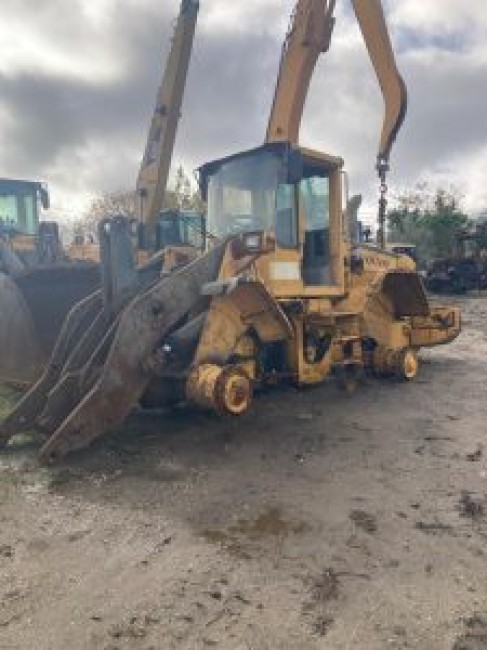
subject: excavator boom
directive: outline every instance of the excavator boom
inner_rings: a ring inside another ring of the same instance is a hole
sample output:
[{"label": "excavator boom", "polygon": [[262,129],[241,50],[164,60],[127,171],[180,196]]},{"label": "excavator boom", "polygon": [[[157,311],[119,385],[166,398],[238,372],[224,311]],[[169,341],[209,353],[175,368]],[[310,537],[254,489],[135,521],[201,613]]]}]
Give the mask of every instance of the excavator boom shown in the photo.
[{"label": "excavator boom", "polygon": [[180,11],[173,36],[171,49],[162,83],[159,89],[146,146],[137,181],[139,220],[148,227],[150,239],[158,214],[162,208],[181,109],[193,43],[199,7],[199,0],[182,0]]},{"label": "excavator boom", "polygon": [[328,50],[335,21],[333,14],[336,0],[299,0],[292,14],[289,29],[284,41],[274,99],[266,135],[266,142],[283,141],[298,143],[300,124],[311,79],[317,61],[321,53]]},{"label": "excavator boom", "polygon": [[[297,144],[299,137],[299,130],[305,103],[314,69],[321,53],[326,52],[329,48],[335,21],[333,14],[337,0],[298,0],[292,15],[290,25],[283,47],[275,93],[266,135],[266,142],[287,141]],[[387,165],[392,145],[405,117],[407,102],[406,87],[396,65],[382,6],[381,0],[352,0],[354,11],[381,88],[385,105],[385,112],[378,154],[378,165]]]}]

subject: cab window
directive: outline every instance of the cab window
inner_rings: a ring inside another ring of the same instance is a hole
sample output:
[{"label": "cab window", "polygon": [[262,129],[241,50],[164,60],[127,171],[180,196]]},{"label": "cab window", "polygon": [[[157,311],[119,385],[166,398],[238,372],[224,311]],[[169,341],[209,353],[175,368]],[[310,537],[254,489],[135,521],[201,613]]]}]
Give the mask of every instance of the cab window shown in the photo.
[{"label": "cab window", "polygon": [[276,216],[275,227],[276,241],[279,246],[283,248],[297,248],[298,244],[298,226],[296,196],[295,185],[282,184],[278,186],[276,197]]},{"label": "cab window", "polygon": [[330,262],[330,231],[329,194],[330,189],[329,178],[325,176],[314,176],[301,180],[299,187],[300,196],[305,214],[304,228],[305,232],[302,275],[305,285],[322,285],[331,283]]}]

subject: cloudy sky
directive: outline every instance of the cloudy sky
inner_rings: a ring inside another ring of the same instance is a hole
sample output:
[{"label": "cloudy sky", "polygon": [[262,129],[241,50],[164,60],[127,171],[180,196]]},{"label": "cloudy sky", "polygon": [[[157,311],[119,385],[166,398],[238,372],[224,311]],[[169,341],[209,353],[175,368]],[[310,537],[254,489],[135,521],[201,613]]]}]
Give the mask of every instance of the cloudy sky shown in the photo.
[{"label": "cloudy sky", "polygon": [[[75,217],[94,193],[133,188],[158,85],[165,61],[180,0],[2,0],[0,31],[0,176],[45,180],[49,183],[54,212]],[[424,179],[443,186],[453,183],[465,193],[465,207],[471,211],[487,208],[487,7],[484,0],[384,0],[398,61],[409,90],[409,113],[392,154],[391,182],[401,189]],[[183,164],[189,171],[202,162],[259,144],[263,139],[277,71],[280,48],[294,0],[201,0],[200,18],[173,164]],[[372,211],[376,197],[375,160],[382,117],[381,96],[348,0],[337,0],[337,22],[331,51],[317,65],[305,112],[301,136],[303,144],[345,157],[352,191],[365,194],[365,211]]]}]

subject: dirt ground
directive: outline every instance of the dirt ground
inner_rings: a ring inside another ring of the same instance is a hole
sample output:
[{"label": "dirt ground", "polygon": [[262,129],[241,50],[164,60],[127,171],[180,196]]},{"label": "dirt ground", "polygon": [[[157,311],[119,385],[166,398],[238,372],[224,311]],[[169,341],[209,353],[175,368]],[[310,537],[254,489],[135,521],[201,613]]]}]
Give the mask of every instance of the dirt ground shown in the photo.
[{"label": "dirt ground", "polygon": [[331,382],[311,390],[279,389],[258,396],[252,413],[239,421],[186,412],[134,418],[122,432],[110,437],[55,469],[40,468],[35,461],[36,442],[21,439],[0,454],[0,649],[17,650],[139,649],[312,650],[385,649],[478,650],[487,648],[487,422],[487,297],[463,299],[465,330],[455,344],[423,354],[420,377],[410,384],[371,379],[352,396],[342,392]]}]

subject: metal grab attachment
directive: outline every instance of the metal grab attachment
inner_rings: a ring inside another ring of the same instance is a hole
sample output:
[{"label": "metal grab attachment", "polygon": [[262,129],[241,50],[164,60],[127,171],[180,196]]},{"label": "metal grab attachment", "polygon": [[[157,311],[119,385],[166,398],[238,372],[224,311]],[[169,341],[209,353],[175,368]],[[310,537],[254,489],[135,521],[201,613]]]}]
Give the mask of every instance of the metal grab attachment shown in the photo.
[{"label": "metal grab attachment", "polygon": [[95,364],[99,365],[101,356],[113,338],[113,332],[117,317],[124,305],[140,289],[151,284],[160,277],[161,262],[140,270],[135,269],[131,222],[123,217],[103,220],[99,226],[99,233],[102,274],[102,288],[75,305],[67,315],[42,376],[22,398],[11,413],[0,425],[0,446],[6,444],[13,435],[34,427],[40,423],[46,429],[46,424],[61,421],[82,392],[89,381],[93,381]]},{"label": "metal grab attachment", "polygon": [[51,436],[40,451],[40,459],[46,462],[55,461],[71,451],[88,446],[92,440],[119,426],[142,397],[153,377],[147,363],[164,343],[166,338],[189,314],[199,302],[202,310],[207,308],[207,300],[201,300],[201,288],[204,283],[214,279],[219,270],[225,246],[221,245],[171,275],[163,277],[151,287],[143,288],[118,315],[119,320],[112,330],[107,333],[106,346],[102,340],[100,345],[103,349],[94,352],[92,356],[93,367],[84,367],[82,387],[61,418],[57,418],[50,430]]},{"label": "metal grab attachment", "polygon": [[6,444],[12,436],[33,427],[40,427],[49,438],[40,452],[40,459],[49,462],[60,458],[70,451],[87,446],[92,440],[119,425],[142,397],[153,377],[149,363],[174,329],[191,315],[207,310],[209,299],[201,296],[201,286],[217,278],[226,244],[221,244],[186,266],[169,275],[161,275],[163,259],[157,255],[145,266],[133,269],[131,251],[131,224],[122,217],[101,223],[103,234],[100,238],[103,266],[103,289],[74,307],[68,316],[43,376],[23,398],[8,417],[0,425],[0,444]]}]

